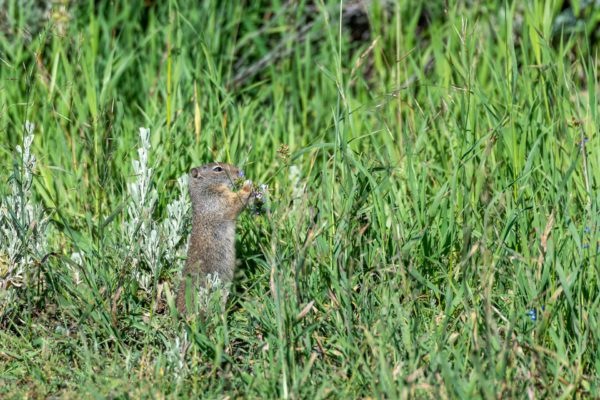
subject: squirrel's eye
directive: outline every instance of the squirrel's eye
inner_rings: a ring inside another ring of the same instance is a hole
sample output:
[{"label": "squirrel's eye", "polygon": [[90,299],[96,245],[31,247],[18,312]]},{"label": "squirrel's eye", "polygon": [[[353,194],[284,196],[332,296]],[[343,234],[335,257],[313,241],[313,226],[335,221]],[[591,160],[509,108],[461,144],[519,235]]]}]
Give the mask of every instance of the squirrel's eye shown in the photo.
[{"label": "squirrel's eye", "polygon": [[219,166],[215,167],[213,169],[214,172],[222,172],[223,170],[223,168]]}]

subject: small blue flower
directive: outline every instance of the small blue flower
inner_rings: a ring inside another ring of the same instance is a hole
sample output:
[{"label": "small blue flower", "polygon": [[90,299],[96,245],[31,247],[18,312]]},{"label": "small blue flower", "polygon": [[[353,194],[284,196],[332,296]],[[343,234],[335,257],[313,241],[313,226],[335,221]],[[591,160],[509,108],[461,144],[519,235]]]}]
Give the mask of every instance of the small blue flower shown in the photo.
[{"label": "small blue flower", "polygon": [[242,170],[241,169],[238,173],[238,176],[241,178],[243,178],[245,175],[244,171]]},{"label": "small blue flower", "polygon": [[529,316],[532,322],[536,322],[537,318],[537,311],[534,307],[533,309],[531,309],[527,312],[527,316]]},{"label": "small blue flower", "polygon": [[584,228],[584,233],[589,233],[591,232],[591,228],[587,226]]}]

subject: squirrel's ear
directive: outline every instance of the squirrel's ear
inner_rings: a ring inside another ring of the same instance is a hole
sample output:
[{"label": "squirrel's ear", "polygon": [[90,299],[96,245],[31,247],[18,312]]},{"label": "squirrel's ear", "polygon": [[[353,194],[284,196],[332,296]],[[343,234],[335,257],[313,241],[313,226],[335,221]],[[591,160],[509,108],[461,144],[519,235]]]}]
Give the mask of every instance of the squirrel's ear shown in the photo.
[{"label": "squirrel's ear", "polygon": [[190,170],[190,174],[193,178],[197,178],[199,176],[199,172],[198,168],[193,168]]}]

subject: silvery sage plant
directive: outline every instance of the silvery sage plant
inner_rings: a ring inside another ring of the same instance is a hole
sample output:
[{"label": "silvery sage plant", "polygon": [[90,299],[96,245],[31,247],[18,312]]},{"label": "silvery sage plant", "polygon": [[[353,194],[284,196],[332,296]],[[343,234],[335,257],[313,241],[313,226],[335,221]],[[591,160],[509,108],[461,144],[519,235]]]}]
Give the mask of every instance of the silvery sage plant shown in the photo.
[{"label": "silvery sage plant", "polygon": [[47,253],[47,239],[48,217],[40,205],[35,204],[32,198],[32,188],[36,159],[31,150],[34,137],[34,124],[27,121],[25,125],[25,135],[22,146],[16,146],[16,155],[12,174],[9,178],[8,191],[0,196],[0,317],[4,314],[10,304],[14,303],[17,297],[29,287],[39,260]]},{"label": "silvery sage plant", "polygon": [[164,266],[180,264],[185,251],[185,242],[183,238],[190,207],[187,197],[187,175],[181,176],[177,182],[177,199],[167,205],[167,215],[162,221],[158,221],[153,218],[158,198],[153,179],[153,169],[150,165],[149,158],[151,152],[150,135],[149,129],[139,128],[140,145],[138,149],[138,158],[133,160],[133,167],[135,179],[127,184],[127,190],[130,197],[126,209],[125,221],[122,227],[122,234],[128,247],[127,251],[132,265],[132,272],[141,289],[147,292],[151,290],[154,282],[160,280]]}]

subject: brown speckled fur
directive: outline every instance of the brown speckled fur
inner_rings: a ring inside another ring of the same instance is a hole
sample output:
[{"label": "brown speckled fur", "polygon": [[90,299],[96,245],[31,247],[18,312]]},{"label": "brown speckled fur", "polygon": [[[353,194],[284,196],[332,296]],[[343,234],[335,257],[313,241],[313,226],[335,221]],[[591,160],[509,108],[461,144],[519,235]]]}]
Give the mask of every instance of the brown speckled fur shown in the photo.
[{"label": "brown speckled fur", "polygon": [[213,275],[217,274],[222,283],[229,284],[233,277],[236,262],[235,249],[235,230],[236,218],[249,201],[251,194],[251,184],[247,182],[238,193],[232,191],[235,180],[239,178],[239,168],[223,163],[210,163],[199,167],[192,168],[189,175],[189,191],[192,203],[192,231],[188,245],[187,259],[177,297],[177,308],[182,313],[186,313],[186,282],[191,281],[193,293],[199,291],[199,285],[203,285],[208,274]]}]

